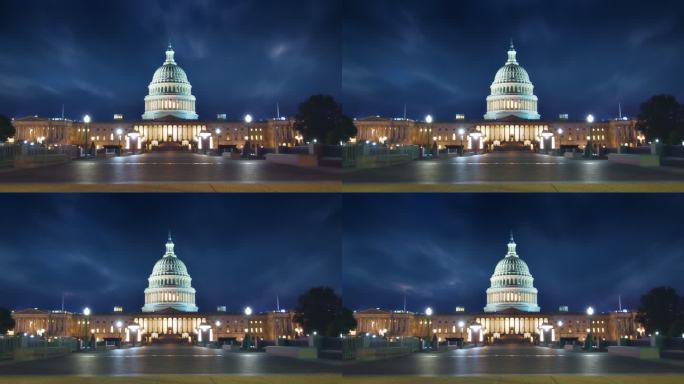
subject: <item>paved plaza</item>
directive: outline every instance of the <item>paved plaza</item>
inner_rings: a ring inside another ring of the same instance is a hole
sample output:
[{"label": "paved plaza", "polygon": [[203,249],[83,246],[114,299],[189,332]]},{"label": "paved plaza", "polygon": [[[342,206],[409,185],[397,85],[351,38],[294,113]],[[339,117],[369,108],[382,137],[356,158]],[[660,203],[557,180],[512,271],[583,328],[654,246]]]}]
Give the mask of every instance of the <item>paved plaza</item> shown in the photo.
[{"label": "paved plaza", "polygon": [[456,350],[440,353],[418,353],[395,359],[357,363],[343,367],[343,375],[393,375],[438,376],[489,375],[569,375],[658,374],[684,374],[684,363],[642,360],[599,353],[570,352],[562,350],[542,347],[512,345],[508,346],[490,346]]},{"label": "paved plaza", "polygon": [[410,163],[388,167],[361,170],[345,173],[342,179],[345,184],[350,183],[485,183],[528,182],[534,183],[545,182],[597,183],[606,182],[645,182],[684,181],[684,169],[663,167],[651,168],[620,164],[603,160],[590,160],[568,159],[563,157],[523,152],[500,152],[481,155],[451,158],[446,160],[416,161]]},{"label": "paved plaza", "polygon": [[302,168],[271,163],[261,160],[230,160],[230,158],[182,152],[158,152],[96,160],[78,160],[58,165],[16,170],[6,170],[0,173],[0,183],[131,183],[190,182],[208,182],[219,181],[253,183],[266,182],[302,182],[339,180],[338,175],[325,169]]},{"label": "paved plaza", "polygon": [[340,368],[332,362],[315,360],[311,361],[272,356],[264,353],[241,353],[193,346],[173,345],[160,345],[111,350],[106,352],[88,353],[74,353],[61,357],[35,361],[0,363],[0,375],[63,375],[94,376],[167,375],[181,374],[186,375],[203,375],[220,374],[245,375],[300,374],[333,374],[339,372]]}]

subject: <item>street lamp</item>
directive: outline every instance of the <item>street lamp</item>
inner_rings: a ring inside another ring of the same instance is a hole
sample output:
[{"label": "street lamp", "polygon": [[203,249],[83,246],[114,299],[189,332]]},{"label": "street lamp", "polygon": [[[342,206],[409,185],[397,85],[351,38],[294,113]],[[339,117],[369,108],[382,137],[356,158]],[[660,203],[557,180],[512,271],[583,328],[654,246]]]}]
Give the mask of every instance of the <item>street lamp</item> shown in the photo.
[{"label": "street lamp", "polygon": [[587,349],[591,350],[593,343],[593,332],[592,316],[594,315],[595,311],[593,307],[589,306],[586,310],[586,313],[588,317],[589,321],[589,328],[587,329],[588,333],[587,338]]},{"label": "street lamp", "polygon": [[220,138],[221,130],[220,128],[216,128],[215,131],[217,138],[216,147],[218,153],[219,148]]},{"label": "street lamp", "polygon": [[248,124],[252,123],[253,119],[253,118],[250,114],[246,114],[244,117],[244,122]]},{"label": "street lamp", "polygon": [[562,140],[563,128],[558,128],[557,131],[559,138],[559,153],[562,149]]},{"label": "street lamp", "polygon": [[252,315],[253,311],[251,307],[247,306],[246,308],[245,306],[244,313],[247,317],[248,316]]},{"label": "street lamp", "polygon": [[458,131],[459,137],[460,135],[460,141],[461,149],[463,152],[463,142],[465,131],[465,129],[463,128],[459,128]]},{"label": "street lamp", "polygon": [[88,145],[88,141],[89,125],[91,121],[91,119],[90,115],[86,114],[83,118],[83,122],[85,123],[84,134],[84,154]]},{"label": "street lamp", "polygon": [[84,324],[84,343],[85,343],[88,336],[88,332],[89,318],[90,314],[91,316],[91,311],[89,307],[85,307],[82,312],[85,317]]},{"label": "street lamp", "polygon": [[594,114],[590,114],[588,115],[587,115],[586,119],[587,123],[594,123],[595,119],[596,118],[592,115]]}]

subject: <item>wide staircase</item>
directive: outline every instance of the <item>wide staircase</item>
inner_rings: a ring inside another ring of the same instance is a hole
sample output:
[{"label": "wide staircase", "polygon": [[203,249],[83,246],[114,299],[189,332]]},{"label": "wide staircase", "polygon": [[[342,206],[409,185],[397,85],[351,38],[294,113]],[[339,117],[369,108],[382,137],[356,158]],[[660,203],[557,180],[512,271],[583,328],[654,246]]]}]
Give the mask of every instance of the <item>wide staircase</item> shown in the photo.
[{"label": "wide staircase", "polygon": [[522,152],[531,152],[531,148],[523,143],[525,142],[513,141],[508,141],[506,142],[502,142],[501,145],[493,147],[495,152],[509,152],[513,151]]},{"label": "wide staircase", "polygon": [[188,343],[187,339],[182,338],[181,335],[175,334],[162,334],[164,335],[160,335],[156,338],[152,338],[152,344],[186,344]]},{"label": "wide staircase", "polygon": [[500,345],[519,344],[528,344],[530,343],[529,339],[525,338],[520,334],[507,334],[500,337],[501,338],[494,339],[494,344]]}]

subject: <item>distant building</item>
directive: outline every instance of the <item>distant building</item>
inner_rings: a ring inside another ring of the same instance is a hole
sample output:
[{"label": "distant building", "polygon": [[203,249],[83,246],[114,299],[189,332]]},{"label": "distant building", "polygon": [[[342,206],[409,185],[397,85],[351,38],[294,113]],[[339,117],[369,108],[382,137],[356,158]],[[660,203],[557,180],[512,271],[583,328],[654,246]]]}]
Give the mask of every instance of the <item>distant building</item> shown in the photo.
[{"label": "distant building", "polygon": [[506,256],[498,262],[491,280],[491,287],[486,291],[487,304],[482,312],[469,313],[461,312],[430,315],[412,312],[383,310],[377,308],[355,311],[354,316],[357,321],[357,334],[368,333],[384,335],[390,337],[410,336],[430,339],[435,337],[440,341],[483,342],[487,343],[506,342],[533,342],[546,341],[581,342],[585,341],[589,334],[598,341],[625,339],[633,339],[643,335],[644,329],[637,323],[635,311],[619,311],[597,314],[590,316],[583,312],[568,312],[566,307],[557,312],[542,312],[537,303],[537,291],[532,284],[532,278],[527,265],[516,253],[516,245],[511,235]]},{"label": "distant building", "polygon": [[148,281],[150,286],[144,291],[145,303],[140,313],[124,313],[122,307],[116,306],[111,313],[93,313],[88,315],[58,310],[54,311],[33,308],[12,311],[12,316],[15,321],[14,334],[24,333],[48,337],[61,336],[69,336],[113,343],[122,342],[155,342],[160,340],[175,342],[215,341],[227,343],[240,342],[247,336],[261,340],[292,339],[302,333],[301,328],[294,321],[294,313],[290,311],[275,311],[251,314],[247,311],[228,313],[225,306],[218,307],[216,312],[199,312],[195,302],[195,291],[191,284],[191,278],[184,263],[175,255],[173,243],[170,236],[166,244],[166,252],[155,265]]},{"label": "distant building", "polygon": [[596,151],[603,148],[633,147],[644,143],[644,137],[636,128],[636,119],[617,119],[606,121],[587,122],[585,118],[578,120],[570,120],[568,114],[560,114],[558,120],[543,120],[538,112],[538,99],[533,92],[534,88],[527,72],[517,61],[515,48],[511,45],[508,52],[508,60],[497,72],[490,88],[491,93],[486,100],[486,113],[483,120],[465,120],[463,114],[457,114],[454,121],[428,122],[403,119],[399,120],[376,116],[356,119],[355,124],[358,130],[357,142],[368,141],[386,143],[392,145],[409,145],[436,146],[440,148],[462,148],[468,150],[531,150],[546,149],[583,150],[589,145]]},{"label": "distant building", "polygon": [[278,146],[293,146],[301,142],[301,136],[294,130],[294,119],[271,119],[259,121],[227,120],[226,114],[217,114],[216,120],[200,120],[196,112],[196,99],[186,73],[175,60],[175,52],[170,45],[166,51],[166,60],[154,73],[144,100],[145,111],[141,120],[124,120],[123,114],[115,114],[112,121],[94,121],[89,123],[60,118],[54,119],[35,116],[15,118],[12,124],[16,127],[15,142],[32,142],[49,145],[64,145],[69,144],[89,147],[93,145],[99,149],[105,147],[119,147],[131,150],[148,149],[204,149],[217,147],[242,149],[246,144],[253,150],[260,148],[274,148]]}]

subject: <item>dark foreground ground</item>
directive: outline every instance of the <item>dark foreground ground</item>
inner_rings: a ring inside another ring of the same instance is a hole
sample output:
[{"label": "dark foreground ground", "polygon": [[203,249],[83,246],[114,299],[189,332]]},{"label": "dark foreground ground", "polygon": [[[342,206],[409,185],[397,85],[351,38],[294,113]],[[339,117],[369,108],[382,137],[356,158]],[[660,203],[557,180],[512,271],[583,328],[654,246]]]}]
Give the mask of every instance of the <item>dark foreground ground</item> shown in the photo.
[{"label": "dark foreground ground", "polygon": [[190,346],[162,345],[113,350],[108,352],[90,353],[74,353],[61,357],[36,361],[5,363],[0,364],[0,382],[3,382],[2,375],[70,375],[103,376],[156,375],[164,374],[201,375],[221,374],[242,375],[312,374],[334,374],[341,370],[334,363],[300,360],[271,356],[264,353],[235,353],[221,350]]},{"label": "dark foreground ground", "polygon": [[345,366],[342,373],[346,375],[399,375],[428,376],[461,375],[570,375],[655,374],[684,374],[684,364],[676,362],[649,361],[598,353],[567,352],[563,350],[529,346],[494,346],[450,351],[443,353],[419,353],[395,359],[360,363]]},{"label": "dark foreground ground", "polygon": [[501,152],[467,157],[457,157],[446,160],[432,161],[418,161],[390,167],[360,170],[344,174],[341,180],[345,183],[492,183],[515,182],[570,182],[579,183],[684,181],[684,169],[664,167],[650,168],[619,164],[605,160],[573,160],[555,156],[521,152]]}]

